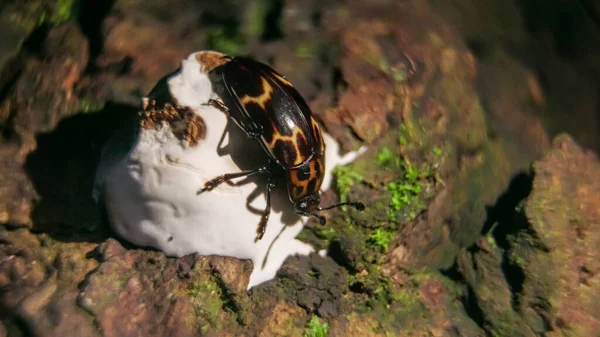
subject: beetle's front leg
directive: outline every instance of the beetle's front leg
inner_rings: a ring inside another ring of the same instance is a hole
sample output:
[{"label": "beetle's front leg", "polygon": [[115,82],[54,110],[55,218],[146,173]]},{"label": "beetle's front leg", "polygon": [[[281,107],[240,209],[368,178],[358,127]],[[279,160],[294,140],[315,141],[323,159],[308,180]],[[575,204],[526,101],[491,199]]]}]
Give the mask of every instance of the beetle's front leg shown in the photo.
[{"label": "beetle's front leg", "polygon": [[262,239],[266,230],[267,224],[270,216],[271,210],[271,190],[276,186],[271,182],[270,178],[267,183],[266,190],[266,205],[265,210],[261,218],[257,228],[257,235],[255,239],[255,242]]},{"label": "beetle's front leg", "polygon": [[217,109],[221,111],[229,118],[234,121],[235,124],[246,133],[246,134],[251,140],[255,140],[259,138],[262,134],[262,129],[257,127],[253,128],[243,124],[236,118],[231,115],[231,112],[227,106],[222,102],[218,100],[213,99],[209,99],[207,105],[210,105]]},{"label": "beetle's front leg", "polygon": [[203,188],[197,191],[197,195],[198,195],[206,191],[210,191],[218,186],[223,183],[233,179],[258,174],[270,173],[269,166],[265,166],[254,170],[248,170],[240,172],[224,174],[216,177],[206,182]]}]

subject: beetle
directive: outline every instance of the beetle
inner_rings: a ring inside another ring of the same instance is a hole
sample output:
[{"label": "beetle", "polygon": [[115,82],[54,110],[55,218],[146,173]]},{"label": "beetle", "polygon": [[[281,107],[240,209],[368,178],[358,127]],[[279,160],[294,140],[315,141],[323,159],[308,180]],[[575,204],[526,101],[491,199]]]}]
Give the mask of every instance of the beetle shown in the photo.
[{"label": "beetle", "polygon": [[266,207],[258,225],[256,241],[263,237],[271,210],[271,190],[275,187],[274,180],[275,176],[283,176],[286,182],[289,200],[294,204],[295,212],[301,216],[316,217],[323,226],[326,222],[326,218],[316,213],[344,205],[349,205],[361,211],[366,208],[362,202],[344,202],[325,207],[319,207],[321,199],[319,192],[325,173],[325,143],[320,129],[306,101],[287,79],[268,65],[247,57],[234,57],[214,52],[207,73],[214,91],[219,99],[211,99],[206,103],[222,111],[251,139],[259,141],[269,158],[267,164],[256,169],[224,174],[207,181],[202,189],[198,190],[197,194],[212,190],[222,183],[232,179],[254,175],[263,175],[267,176],[266,193]]}]

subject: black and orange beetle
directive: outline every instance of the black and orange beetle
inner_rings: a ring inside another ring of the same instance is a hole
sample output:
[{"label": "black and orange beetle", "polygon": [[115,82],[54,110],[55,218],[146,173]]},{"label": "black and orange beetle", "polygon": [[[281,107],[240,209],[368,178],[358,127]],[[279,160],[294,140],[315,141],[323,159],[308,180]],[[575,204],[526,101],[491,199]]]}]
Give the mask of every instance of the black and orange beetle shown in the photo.
[{"label": "black and orange beetle", "polygon": [[269,157],[269,162],[264,166],[254,170],[223,174],[207,182],[198,194],[211,190],[223,182],[236,178],[258,174],[266,175],[268,180],[266,188],[266,209],[258,225],[256,240],[260,240],[264,234],[271,209],[270,200],[274,177],[278,175],[283,176],[287,183],[289,200],[294,204],[296,214],[317,217],[323,226],[326,222],[325,218],[315,212],[349,204],[359,210],[364,210],[365,206],[360,202],[345,202],[322,208],[320,204],[320,196],[319,192],[325,172],[325,144],[319,127],[306,101],[286,78],[267,65],[246,57],[232,57],[218,53],[208,52],[198,57],[205,66],[214,91],[221,100],[211,100],[207,103],[221,110],[243,130],[250,139],[258,140]]}]

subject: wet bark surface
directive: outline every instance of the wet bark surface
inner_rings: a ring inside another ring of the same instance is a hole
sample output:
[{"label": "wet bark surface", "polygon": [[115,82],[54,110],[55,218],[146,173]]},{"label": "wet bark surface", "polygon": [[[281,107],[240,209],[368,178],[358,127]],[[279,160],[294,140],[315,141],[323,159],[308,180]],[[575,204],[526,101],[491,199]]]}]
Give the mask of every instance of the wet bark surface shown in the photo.
[{"label": "wet bark surface", "polygon": [[[600,190],[600,164],[594,150],[598,150],[600,113],[597,55],[598,9],[591,1],[559,2],[563,16],[532,0],[512,6],[473,5],[447,1],[307,1],[199,2],[190,0],[85,2],[35,0],[0,3],[0,75],[0,336],[319,336],[319,330],[334,336],[590,336],[600,328],[600,308],[592,296],[600,292],[597,260]],[[232,258],[191,256],[175,259],[154,250],[132,246],[115,235],[91,196],[93,176],[101,147],[120,123],[136,116],[141,100],[160,78],[177,69],[182,58],[199,49],[213,49],[232,54],[249,54],[283,72],[305,97],[324,128],[338,140],[345,152],[368,144],[368,152],[351,165],[337,168],[335,188],[322,195],[325,201],[352,199],[369,200],[366,212],[334,211],[326,228],[310,222],[299,237],[330,254],[288,259],[275,279],[245,292],[252,265]],[[555,27],[556,16],[571,23],[567,32]],[[490,19],[483,29],[475,20]]]}]

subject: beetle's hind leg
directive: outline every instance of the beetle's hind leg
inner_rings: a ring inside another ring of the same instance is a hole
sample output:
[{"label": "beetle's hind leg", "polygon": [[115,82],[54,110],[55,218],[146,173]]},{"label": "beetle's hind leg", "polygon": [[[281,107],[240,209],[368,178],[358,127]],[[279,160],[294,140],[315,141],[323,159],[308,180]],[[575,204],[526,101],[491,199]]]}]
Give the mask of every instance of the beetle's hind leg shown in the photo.
[{"label": "beetle's hind leg", "polygon": [[205,183],[203,188],[197,191],[197,195],[207,191],[211,191],[212,190],[221,184],[230,180],[237,178],[249,176],[257,174],[264,174],[270,172],[269,166],[265,166],[254,170],[248,170],[235,173],[229,173],[218,176],[210,180]]},{"label": "beetle's hind leg", "polygon": [[[258,139],[262,135],[263,131],[261,126],[254,124],[254,127],[249,126],[244,123],[241,123],[239,119],[231,115],[231,111],[224,103],[218,100],[213,99],[209,99],[207,105],[210,105],[217,109],[221,111],[229,118],[234,121],[237,126],[244,131],[249,138],[253,140]],[[247,118],[249,116],[244,116]]]},{"label": "beetle's hind leg", "polygon": [[257,228],[257,235],[255,239],[255,242],[262,239],[266,230],[267,224],[270,216],[271,210],[271,190],[276,186],[271,182],[270,178],[267,183],[266,190],[266,205],[265,210],[261,218]]}]

